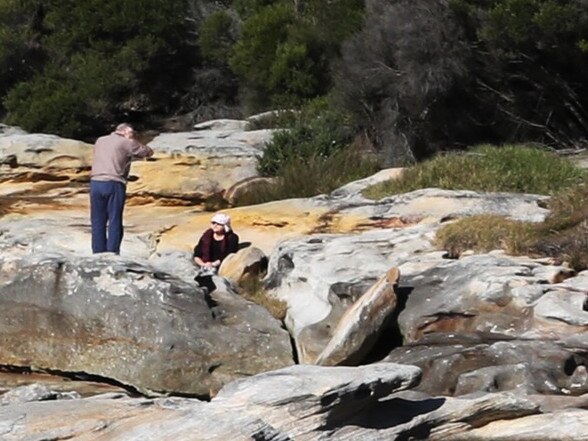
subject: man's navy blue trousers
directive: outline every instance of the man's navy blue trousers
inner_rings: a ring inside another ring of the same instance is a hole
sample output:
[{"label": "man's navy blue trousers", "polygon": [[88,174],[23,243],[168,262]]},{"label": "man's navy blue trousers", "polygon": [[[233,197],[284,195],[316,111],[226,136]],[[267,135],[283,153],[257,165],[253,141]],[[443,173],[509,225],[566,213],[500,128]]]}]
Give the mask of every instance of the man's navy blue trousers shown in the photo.
[{"label": "man's navy blue trousers", "polygon": [[111,252],[119,255],[123,234],[123,213],[126,195],[126,185],[120,182],[114,181],[100,181],[90,180],[90,187],[91,220],[92,234],[92,249],[93,253]]}]

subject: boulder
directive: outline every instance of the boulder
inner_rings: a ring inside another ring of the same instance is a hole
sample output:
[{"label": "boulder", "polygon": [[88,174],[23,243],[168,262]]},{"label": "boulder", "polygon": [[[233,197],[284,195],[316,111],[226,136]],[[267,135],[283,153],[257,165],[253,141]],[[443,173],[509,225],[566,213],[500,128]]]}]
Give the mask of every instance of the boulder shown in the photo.
[{"label": "boulder", "polygon": [[224,384],[237,378],[293,364],[289,336],[264,308],[247,302],[234,293],[224,293],[231,301],[224,304],[204,295],[195,282],[189,283],[142,263],[108,255],[85,258],[46,254],[21,257],[2,255],[0,262],[0,332],[3,343],[0,349],[0,365],[33,366],[43,369],[66,372],[81,372],[114,380],[144,392],[171,392],[204,396],[216,393]]},{"label": "boulder", "polygon": [[348,365],[359,364],[375,343],[382,331],[387,320],[395,310],[397,303],[395,289],[398,285],[400,274],[397,268],[392,268],[374,285],[351,306],[347,309],[334,331],[332,338],[316,360],[315,364],[326,365]]},{"label": "boulder", "polygon": [[269,439],[276,441],[333,439],[341,441],[423,439],[434,441],[455,441],[503,439],[545,441],[558,439],[585,439],[588,435],[585,410],[571,409],[542,413],[538,405],[531,399],[507,393],[495,393],[457,398],[432,396],[407,390],[419,381],[419,370],[413,366],[404,366],[391,363],[377,364],[353,368],[342,367],[295,366],[258,375],[229,384],[209,403],[193,399],[174,397],[153,399],[105,396],[86,399],[23,403],[0,407],[0,433],[5,441],[31,441],[37,439],[123,439],[129,441],[149,439],[199,441]]},{"label": "boulder", "polygon": [[[583,307],[587,292],[572,287],[566,288],[572,274],[566,266],[548,264],[528,258],[508,256],[500,251],[488,254],[467,256],[457,260],[445,260],[434,267],[403,277],[403,284],[411,290],[406,307],[399,317],[401,331],[407,343],[419,341],[425,334],[439,332],[450,334],[481,334],[495,338],[518,338],[555,340],[567,335],[581,333],[588,338],[585,327],[588,322],[588,314]],[[562,283],[555,283],[567,277]]]},{"label": "boulder", "polygon": [[471,393],[511,391],[527,395],[537,394],[552,395],[578,395],[588,393],[588,385],[585,381],[588,358],[583,350],[567,348],[560,344],[548,341],[523,341],[519,340],[484,342],[483,337],[468,339],[457,334],[451,339],[435,333],[418,343],[396,348],[384,359],[389,362],[404,363],[419,366],[423,372],[423,380],[417,389],[432,395],[465,395]]},{"label": "boulder", "polygon": [[228,188],[223,197],[230,206],[243,205],[240,203],[247,195],[257,191],[264,191],[274,185],[279,181],[274,177],[254,177],[245,179],[236,183],[232,187]]},{"label": "boulder", "polygon": [[62,138],[55,135],[39,134],[30,134],[12,130],[0,135],[0,160],[10,156],[15,155],[17,164],[37,167],[54,168],[58,169],[81,168],[86,168],[91,166],[92,158],[92,145],[77,140]]},{"label": "boulder", "polygon": [[237,253],[231,254],[224,259],[219,269],[219,275],[227,279],[236,284],[238,284],[246,278],[258,277],[266,272],[268,260],[267,257],[259,248],[249,246],[240,250]]}]

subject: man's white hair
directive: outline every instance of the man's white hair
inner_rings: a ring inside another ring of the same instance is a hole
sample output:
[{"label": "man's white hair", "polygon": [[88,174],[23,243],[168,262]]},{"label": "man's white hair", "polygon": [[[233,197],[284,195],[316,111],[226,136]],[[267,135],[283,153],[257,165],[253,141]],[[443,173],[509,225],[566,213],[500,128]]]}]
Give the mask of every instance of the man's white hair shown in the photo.
[{"label": "man's white hair", "polygon": [[128,130],[128,129],[133,130],[133,128],[130,124],[126,123],[121,123],[119,124],[118,124],[115,130],[118,133],[123,133]]}]

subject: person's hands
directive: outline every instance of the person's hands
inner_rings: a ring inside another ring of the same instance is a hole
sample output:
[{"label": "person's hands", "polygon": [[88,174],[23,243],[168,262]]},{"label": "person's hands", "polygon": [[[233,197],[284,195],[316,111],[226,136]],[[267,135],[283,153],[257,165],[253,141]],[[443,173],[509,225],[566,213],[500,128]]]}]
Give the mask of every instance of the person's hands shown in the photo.
[{"label": "person's hands", "polygon": [[127,127],[124,132],[124,134],[123,136],[128,139],[134,139],[135,134],[134,130],[130,127]]}]

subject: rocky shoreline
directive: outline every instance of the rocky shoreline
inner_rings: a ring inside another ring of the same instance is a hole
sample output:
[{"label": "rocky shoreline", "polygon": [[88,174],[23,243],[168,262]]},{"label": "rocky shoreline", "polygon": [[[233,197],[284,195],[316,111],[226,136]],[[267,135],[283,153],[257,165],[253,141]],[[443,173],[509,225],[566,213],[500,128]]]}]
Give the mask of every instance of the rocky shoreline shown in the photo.
[{"label": "rocky shoreline", "polygon": [[[485,254],[466,253],[455,260],[433,243],[440,224],[484,212],[537,223],[545,218],[547,196],[424,189],[374,202],[360,195],[366,186],[398,174],[401,170],[387,170],[322,196],[227,209],[242,240],[251,244],[223,264],[213,292],[208,293],[194,281],[189,252],[210,218],[205,201],[227,195],[232,187],[255,178],[254,160],[270,133],[244,131],[245,122],[213,121],[190,132],[157,136],[149,145],[156,151],[153,161],[134,163],[122,256],[90,255],[87,179],[90,145],[3,126],[0,136],[0,354],[0,440],[68,439],[181,440],[407,440],[587,440],[586,409],[588,401],[588,271],[576,274],[567,267],[548,260],[506,255],[501,249]],[[287,304],[284,322],[240,295],[239,283],[250,274],[266,274],[261,282],[266,294]]]}]

